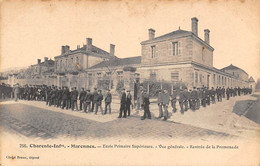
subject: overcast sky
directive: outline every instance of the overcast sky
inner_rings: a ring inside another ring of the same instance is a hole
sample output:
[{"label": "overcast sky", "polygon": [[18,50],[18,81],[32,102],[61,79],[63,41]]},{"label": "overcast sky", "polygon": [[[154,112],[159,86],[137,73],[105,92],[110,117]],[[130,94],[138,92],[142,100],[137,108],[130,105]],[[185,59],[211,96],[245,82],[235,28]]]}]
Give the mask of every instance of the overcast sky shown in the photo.
[{"label": "overcast sky", "polygon": [[86,43],[86,38],[89,37],[93,39],[93,44],[109,52],[109,43],[115,44],[115,54],[119,57],[141,56],[141,47],[140,42],[148,39],[148,28],[156,29],[155,36],[159,36],[178,29],[179,27],[184,30],[191,30],[191,18],[196,16],[199,20],[198,25],[198,33],[200,38],[204,39],[204,29],[210,29],[210,45],[215,48],[214,55],[214,67],[220,69],[231,64],[239,67],[245,70],[248,74],[256,79],[260,77],[259,71],[260,35],[260,4],[258,0],[254,1],[238,2],[205,1],[193,3],[190,1],[137,1],[133,2],[125,1],[91,1],[78,1],[70,2],[66,1],[26,2],[3,2],[1,9],[1,68],[3,70],[15,67],[25,67],[37,63],[37,59],[47,57],[54,59],[54,57],[60,54],[62,45],[70,45],[71,49],[75,49],[78,44],[82,45]]}]

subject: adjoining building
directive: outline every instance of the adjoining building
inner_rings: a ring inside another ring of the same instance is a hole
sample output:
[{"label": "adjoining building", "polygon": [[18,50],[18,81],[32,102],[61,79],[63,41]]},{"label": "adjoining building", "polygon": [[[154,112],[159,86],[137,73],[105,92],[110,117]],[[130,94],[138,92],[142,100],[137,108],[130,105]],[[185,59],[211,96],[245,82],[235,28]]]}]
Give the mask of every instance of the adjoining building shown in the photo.
[{"label": "adjoining building", "polygon": [[[110,44],[110,53],[93,45],[91,37],[86,39],[86,44],[81,47],[78,45],[76,50],[70,50],[70,46],[66,45],[61,47],[61,54],[55,57],[54,72],[55,78],[51,82],[58,86],[64,86],[82,88],[80,87],[91,89],[95,87],[103,89],[109,88],[113,90],[123,86],[128,89],[133,89],[135,82],[142,82],[147,80],[160,82],[179,83],[185,84],[188,88],[205,86],[210,87],[253,87],[253,79],[248,79],[248,74],[243,70],[235,66],[231,65],[220,70],[213,66],[213,56],[214,48],[210,44],[210,29],[204,29],[204,40],[198,36],[198,19],[195,17],[191,19],[191,31],[179,29],[175,31],[156,37],[154,28],[149,29],[148,34],[149,38],[141,43],[141,56],[137,56],[125,58],[118,58],[115,54],[115,45]],[[36,72],[38,68],[36,64]]]}]

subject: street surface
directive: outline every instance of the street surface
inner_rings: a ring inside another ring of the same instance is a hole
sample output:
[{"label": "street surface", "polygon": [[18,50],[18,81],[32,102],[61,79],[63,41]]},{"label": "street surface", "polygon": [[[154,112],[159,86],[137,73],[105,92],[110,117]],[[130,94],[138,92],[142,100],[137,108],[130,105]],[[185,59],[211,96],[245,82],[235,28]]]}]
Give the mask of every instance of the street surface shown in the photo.
[{"label": "street surface", "polygon": [[[205,141],[216,139],[222,140],[229,138],[235,139],[239,138],[256,136],[260,125],[244,116],[240,116],[233,112],[233,108],[236,102],[247,100],[257,101],[257,98],[252,96],[243,96],[232,98],[228,101],[225,100],[221,103],[214,104],[196,111],[197,112],[187,111],[183,116],[179,111],[173,115],[169,107],[169,112],[171,117],[167,122],[155,118],[158,116],[158,108],[156,104],[151,104],[152,120],[139,120],[144,111],[137,111],[133,110],[131,117],[117,119],[119,104],[116,102],[112,104],[112,114],[102,115],[99,111],[97,116],[93,113],[85,113],[82,111],[63,110],[59,108],[46,106],[45,102],[33,101],[5,101],[1,103],[1,126],[4,132],[12,133],[32,138],[43,139],[62,138],[79,139],[110,138],[114,137],[127,138],[144,138],[159,139],[163,138],[172,139],[185,139],[190,140],[197,139]],[[255,117],[258,110],[252,112],[252,107],[245,115]]]}]

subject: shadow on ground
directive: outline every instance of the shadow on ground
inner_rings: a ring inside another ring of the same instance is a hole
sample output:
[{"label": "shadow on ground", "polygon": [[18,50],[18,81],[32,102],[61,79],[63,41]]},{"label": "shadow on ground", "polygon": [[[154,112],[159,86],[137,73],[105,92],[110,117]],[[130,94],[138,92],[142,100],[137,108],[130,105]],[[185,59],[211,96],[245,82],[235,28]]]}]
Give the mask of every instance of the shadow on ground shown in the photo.
[{"label": "shadow on ground", "polygon": [[256,99],[258,100],[247,100],[237,101],[234,106],[233,110],[233,114],[234,113],[240,116],[244,116],[249,119],[259,124],[260,124],[260,105],[259,101],[260,99],[260,95],[255,94],[251,96],[258,98]]}]

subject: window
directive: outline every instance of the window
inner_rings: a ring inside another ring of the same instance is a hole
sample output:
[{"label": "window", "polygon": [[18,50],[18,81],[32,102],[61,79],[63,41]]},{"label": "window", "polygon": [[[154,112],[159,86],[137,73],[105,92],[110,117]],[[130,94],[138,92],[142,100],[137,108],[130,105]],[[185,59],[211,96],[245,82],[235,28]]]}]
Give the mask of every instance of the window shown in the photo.
[{"label": "window", "polygon": [[224,79],[222,75],[222,85],[224,85]]},{"label": "window", "polygon": [[156,46],[151,46],[151,57],[154,58],[156,57]]},{"label": "window", "polygon": [[198,83],[198,72],[195,72],[195,83]]},{"label": "window", "polygon": [[200,79],[200,84],[204,83],[203,82],[202,74],[198,75],[201,77],[199,77]]},{"label": "window", "polygon": [[102,76],[101,73],[97,73],[97,78],[100,80]]},{"label": "window", "polygon": [[169,52],[169,56],[180,56],[181,54],[181,52],[182,48],[181,50],[182,43],[180,42],[173,42],[169,44],[168,48]]},{"label": "window", "polygon": [[150,73],[150,79],[152,80],[156,80],[156,73]]},{"label": "window", "polygon": [[205,61],[205,49],[206,48],[202,47],[202,58],[203,64]]},{"label": "window", "polygon": [[172,82],[176,82],[179,81],[179,72],[171,72],[171,80]]},{"label": "window", "polygon": [[220,75],[218,78],[218,84],[219,86],[221,81],[220,80]]},{"label": "window", "polygon": [[119,80],[122,80],[123,78],[123,71],[117,71],[117,75]]}]

